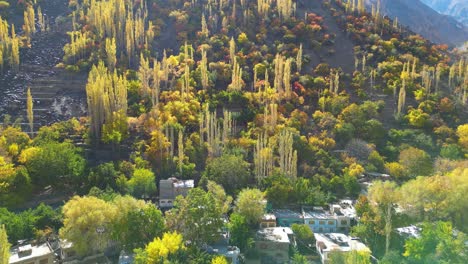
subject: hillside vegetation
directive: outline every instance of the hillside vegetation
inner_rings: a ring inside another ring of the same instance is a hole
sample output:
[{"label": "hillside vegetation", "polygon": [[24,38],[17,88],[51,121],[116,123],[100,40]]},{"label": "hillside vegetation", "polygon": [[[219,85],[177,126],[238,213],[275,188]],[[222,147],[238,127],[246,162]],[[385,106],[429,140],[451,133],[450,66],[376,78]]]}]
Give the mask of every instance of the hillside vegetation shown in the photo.
[{"label": "hillside vegetation", "polygon": [[[410,31],[396,20],[390,20],[377,2],[368,12],[364,1],[325,0],[321,1],[265,0],[69,0],[69,12],[61,23],[67,26],[69,38],[56,69],[72,76],[86,74],[86,115],[36,128],[36,94],[25,86],[23,127],[6,119],[0,129],[0,207],[0,219],[13,245],[18,239],[60,236],[74,243],[80,256],[104,251],[104,241],[117,243],[120,248],[135,252],[139,263],[158,263],[165,260],[183,263],[200,263],[202,245],[214,242],[213,235],[225,225],[222,217],[230,215],[229,230],[236,230],[235,244],[252,256],[253,231],[258,225],[258,213],[265,209],[264,198],[269,207],[322,206],[341,198],[354,198],[360,220],[351,232],[371,247],[373,255],[390,263],[465,263],[468,251],[464,245],[468,209],[465,194],[468,190],[468,56],[444,44],[435,44]],[[23,58],[17,58],[16,44],[23,51],[34,48],[34,41],[43,31],[54,30],[54,22],[45,20],[40,12],[41,2],[24,1],[24,26],[20,34],[15,33],[5,20],[0,20],[0,51],[4,74],[17,71]],[[186,198],[178,196],[174,208],[164,214],[150,201],[158,196],[158,181],[171,177],[195,180],[196,186]],[[399,240],[394,228],[423,222],[422,239]],[[359,182],[368,174],[388,174],[392,181],[375,181],[368,189]],[[108,231],[99,237],[94,230],[101,227]],[[32,210],[40,201],[53,205],[54,209],[43,204]],[[461,234],[453,237],[452,228]]]}]

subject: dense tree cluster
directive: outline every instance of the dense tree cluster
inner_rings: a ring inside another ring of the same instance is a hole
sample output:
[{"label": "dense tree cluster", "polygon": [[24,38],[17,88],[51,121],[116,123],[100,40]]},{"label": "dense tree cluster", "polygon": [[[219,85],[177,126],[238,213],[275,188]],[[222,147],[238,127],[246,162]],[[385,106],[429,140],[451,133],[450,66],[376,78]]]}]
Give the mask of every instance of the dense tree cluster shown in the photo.
[{"label": "dense tree cluster", "polygon": [[[208,256],[199,248],[218,240],[224,227],[231,232],[231,242],[249,256],[255,256],[253,246],[254,232],[263,213],[271,207],[302,206],[320,206],[344,197],[357,198],[358,223],[351,232],[372,247],[373,254],[385,263],[425,263],[432,259],[439,263],[458,262],[467,252],[459,243],[468,231],[464,225],[466,205],[463,195],[467,190],[468,121],[466,117],[468,63],[465,55],[431,43],[401,28],[397,23],[381,15],[380,1],[367,13],[364,0],[330,0],[319,4],[282,0],[135,1],[131,0],[72,1],[70,42],[64,47],[64,63],[69,70],[89,72],[86,88],[88,116],[40,128],[36,134],[27,134],[7,122],[0,128],[0,205],[13,208],[46,188],[63,189],[70,199],[59,212],[43,207],[17,214],[1,209],[9,217],[1,218],[12,244],[19,238],[47,233],[42,218],[55,224],[50,228],[74,244],[81,255],[100,252],[113,243],[126,250],[135,250],[137,263],[225,263],[222,257]],[[186,197],[178,196],[172,209],[163,214],[149,200],[158,195],[157,181],[170,177],[195,180],[197,186]],[[0,58],[12,67],[18,64],[13,51],[19,49],[19,38],[4,20],[0,20]],[[48,29],[41,10],[28,6],[25,10],[25,42],[34,37],[36,16],[41,30]],[[294,226],[300,243],[293,260],[306,263],[300,254],[308,254],[314,236],[306,226]],[[423,221],[421,237],[402,241],[394,231],[398,227]],[[360,251],[348,255],[332,254],[333,263],[352,263],[352,259],[367,263],[369,256]],[[388,174],[393,181],[375,181],[367,191],[360,182],[376,174]],[[33,95],[27,94],[28,125],[33,126]],[[351,40],[348,53],[337,48],[338,41],[347,38]],[[311,6],[330,15],[310,13]],[[445,256],[442,249],[453,245]],[[340,31],[328,25],[336,22]],[[460,234],[451,236],[453,227]]]}]

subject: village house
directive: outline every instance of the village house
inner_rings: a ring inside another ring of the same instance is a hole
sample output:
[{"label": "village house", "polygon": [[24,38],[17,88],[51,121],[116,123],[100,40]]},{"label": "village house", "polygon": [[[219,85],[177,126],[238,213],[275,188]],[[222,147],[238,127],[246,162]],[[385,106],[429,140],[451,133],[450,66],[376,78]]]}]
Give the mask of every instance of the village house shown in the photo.
[{"label": "village house", "polygon": [[281,227],[291,227],[293,223],[294,224],[304,224],[304,220],[302,212],[298,211],[295,211],[287,209],[276,209],[272,211],[272,213],[276,218],[277,225]]},{"label": "village house", "polygon": [[314,207],[308,210],[307,209],[303,211],[304,217],[304,223],[310,227],[314,233],[328,233],[337,231],[337,217],[329,212],[325,210],[321,207]]},{"label": "village house", "polygon": [[290,245],[295,245],[294,235],[291,229],[287,227],[276,227],[272,228],[264,228],[257,231],[256,238],[255,246],[258,253],[260,257],[260,263],[271,264],[287,263],[289,260],[289,255]]},{"label": "village house", "polygon": [[276,221],[276,216],[273,214],[265,214],[261,217],[263,218],[260,221],[260,225],[259,223],[260,228],[264,228],[275,227],[277,226]]},{"label": "village house", "polygon": [[159,207],[162,209],[168,209],[172,208],[176,197],[179,195],[181,195],[185,197],[188,193],[190,189],[194,188],[194,180],[179,180],[175,178],[170,178],[166,180],[160,180],[159,189]]},{"label": "village house", "polygon": [[28,244],[14,247],[10,250],[10,254],[9,263],[12,264],[50,264],[54,263],[55,257],[54,252],[51,247],[48,243],[43,243],[38,245]]},{"label": "village house", "polygon": [[361,251],[371,252],[369,248],[364,244],[357,239],[340,233],[328,233],[314,234],[316,241],[316,245],[317,251],[321,258],[323,264],[329,263],[330,254],[337,252],[345,254],[354,251],[363,252]]}]

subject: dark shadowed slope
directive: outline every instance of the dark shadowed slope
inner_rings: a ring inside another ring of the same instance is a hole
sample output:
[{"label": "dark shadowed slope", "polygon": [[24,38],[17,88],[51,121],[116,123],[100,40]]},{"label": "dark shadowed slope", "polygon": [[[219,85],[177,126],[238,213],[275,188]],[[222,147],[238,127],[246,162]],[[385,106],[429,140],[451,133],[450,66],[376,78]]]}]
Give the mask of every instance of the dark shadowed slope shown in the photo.
[{"label": "dark shadowed slope", "polygon": [[[468,28],[453,18],[439,13],[426,5],[419,0],[381,0],[381,6],[382,14],[387,15],[392,18],[397,17],[401,24],[409,27],[413,31],[435,43],[446,44],[454,46],[459,46],[468,40]],[[376,4],[377,0],[366,0],[370,3]]]},{"label": "dark shadowed slope", "polygon": [[424,3],[433,9],[437,11],[442,14],[448,15],[453,17],[457,20],[462,23],[468,28],[468,0],[420,0]]}]

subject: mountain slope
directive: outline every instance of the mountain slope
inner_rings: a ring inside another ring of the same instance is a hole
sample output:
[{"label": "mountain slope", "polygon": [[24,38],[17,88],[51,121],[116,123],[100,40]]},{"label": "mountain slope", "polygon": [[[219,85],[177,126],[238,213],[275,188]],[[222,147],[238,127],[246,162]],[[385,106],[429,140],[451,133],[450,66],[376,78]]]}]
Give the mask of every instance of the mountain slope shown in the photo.
[{"label": "mountain slope", "polygon": [[424,3],[433,9],[437,11],[442,14],[449,15],[451,16],[468,27],[468,1],[464,0],[420,0]]},{"label": "mountain slope", "polygon": [[[454,46],[459,46],[468,40],[468,28],[451,17],[439,13],[428,6],[419,0],[381,0],[381,13],[392,18],[398,18],[399,22],[404,25],[409,27],[413,31],[435,43],[444,44],[448,44]],[[377,0],[368,0],[369,5],[373,4],[376,5]],[[462,2],[467,0],[461,0]]]}]

